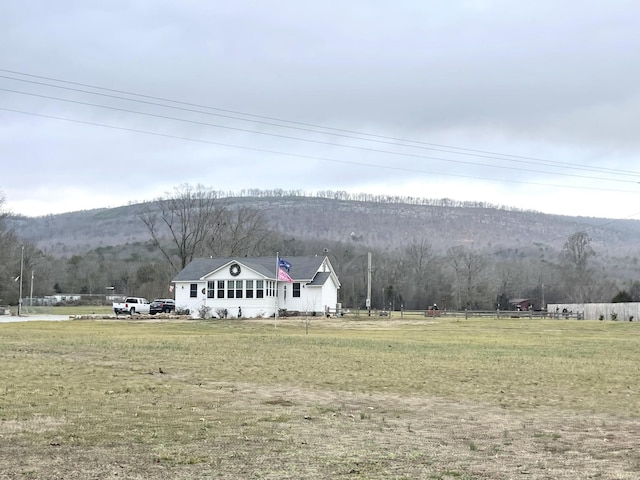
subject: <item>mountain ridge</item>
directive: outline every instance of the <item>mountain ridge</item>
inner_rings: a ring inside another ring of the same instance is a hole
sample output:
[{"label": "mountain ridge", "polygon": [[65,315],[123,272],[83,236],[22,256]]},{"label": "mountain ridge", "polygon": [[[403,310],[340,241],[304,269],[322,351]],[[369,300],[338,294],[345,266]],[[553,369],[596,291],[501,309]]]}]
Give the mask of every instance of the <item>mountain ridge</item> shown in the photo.
[{"label": "mountain ridge", "polygon": [[[480,203],[447,205],[448,199],[430,201],[442,205],[300,196],[235,196],[220,199],[231,208],[252,207],[262,212],[271,230],[302,240],[309,239],[353,243],[372,248],[397,249],[413,241],[427,240],[437,252],[454,245],[465,245],[478,250],[502,248],[547,248],[560,249],[568,236],[578,231],[586,231],[592,239],[594,245],[610,254],[620,255],[635,251],[640,241],[640,220],[617,220],[592,217],[576,217],[492,206]],[[86,210],[37,217],[11,216],[9,223],[20,237],[33,243],[47,253],[58,256],[66,256],[100,247],[148,241],[149,234],[137,214],[150,201],[124,206]]]}]

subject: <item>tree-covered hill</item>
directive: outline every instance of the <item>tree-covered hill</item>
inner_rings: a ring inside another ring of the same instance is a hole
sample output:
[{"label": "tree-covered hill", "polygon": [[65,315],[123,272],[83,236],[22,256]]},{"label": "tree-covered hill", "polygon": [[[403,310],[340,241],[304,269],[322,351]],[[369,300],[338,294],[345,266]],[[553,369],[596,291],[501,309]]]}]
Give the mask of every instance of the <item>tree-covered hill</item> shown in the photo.
[{"label": "tree-covered hill", "polygon": [[[580,298],[606,302],[624,290],[635,300],[640,300],[640,221],[561,216],[476,203],[377,196],[356,196],[339,192],[324,192],[311,196],[297,192],[253,191],[237,195],[212,195],[226,213],[213,222],[226,229],[225,233],[213,226],[220,238],[205,237],[199,247],[181,257],[188,261],[191,255],[290,255],[328,254],[342,281],[341,302],[348,306],[361,305],[366,287],[366,252],[374,253],[373,279],[374,302],[420,308],[435,300],[444,305],[492,308],[513,298],[532,298],[537,308],[549,302]],[[180,256],[179,245],[172,242],[162,221],[157,222],[154,239],[145,221],[162,215],[163,201],[157,201],[112,208],[79,211],[41,217],[5,217],[5,223],[23,243],[28,243],[25,260],[29,271],[36,271],[35,295],[48,295],[56,291],[99,294],[112,287],[118,292],[153,297],[166,295],[167,285],[182,263],[170,260]],[[566,245],[571,238],[584,240],[589,252],[583,265]],[[8,277],[14,278],[19,268],[20,255],[13,252]],[[4,295],[8,300],[17,296],[16,283],[7,281]],[[240,241],[238,228],[252,235]]]},{"label": "tree-covered hill", "polygon": [[[385,197],[369,200],[338,199],[313,196],[283,196],[231,196],[220,200],[233,208],[249,206],[263,212],[270,230],[286,236],[332,242],[356,243],[369,248],[398,249],[415,240],[427,240],[436,251],[444,251],[454,245],[467,245],[479,250],[515,250],[523,251],[561,248],[567,237],[577,231],[587,231],[596,247],[602,252],[613,255],[627,255],[636,252],[640,241],[640,221],[561,216],[495,207],[433,200],[429,204],[406,203],[385,200]],[[136,204],[117,208],[85,210],[41,217],[19,217],[11,219],[10,223],[20,237],[33,242],[47,253],[57,256],[71,256],[99,247],[114,246],[149,240],[149,233],[138,216],[143,204]]]}]

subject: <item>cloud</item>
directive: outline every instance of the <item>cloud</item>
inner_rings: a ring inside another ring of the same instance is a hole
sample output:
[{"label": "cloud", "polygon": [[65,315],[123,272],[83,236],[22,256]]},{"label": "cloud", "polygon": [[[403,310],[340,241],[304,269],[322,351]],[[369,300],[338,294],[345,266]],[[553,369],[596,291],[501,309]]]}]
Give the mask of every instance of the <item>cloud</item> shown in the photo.
[{"label": "cloud", "polygon": [[364,191],[375,189],[401,194],[452,197],[567,213],[619,216],[629,211],[619,206],[633,203],[638,172],[638,112],[640,93],[638,64],[633,56],[640,46],[636,23],[640,9],[633,1],[562,3],[547,1],[514,5],[505,1],[426,2],[273,2],[165,1],[85,2],[65,1],[6,2],[0,6],[0,43],[11,46],[12,55],[0,68],[0,145],[5,161],[0,187],[13,211],[33,215],[118,204],[151,198],[181,183],[207,183],[217,189],[276,188]]}]

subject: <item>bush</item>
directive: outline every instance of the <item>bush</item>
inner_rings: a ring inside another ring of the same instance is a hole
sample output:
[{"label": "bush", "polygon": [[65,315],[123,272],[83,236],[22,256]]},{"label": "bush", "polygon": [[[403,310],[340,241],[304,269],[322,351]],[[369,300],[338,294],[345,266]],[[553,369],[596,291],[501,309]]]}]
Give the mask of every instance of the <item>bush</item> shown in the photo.
[{"label": "bush", "polygon": [[212,308],[208,306],[203,304],[198,309],[198,318],[205,319],[210,318],[211,309]]}]

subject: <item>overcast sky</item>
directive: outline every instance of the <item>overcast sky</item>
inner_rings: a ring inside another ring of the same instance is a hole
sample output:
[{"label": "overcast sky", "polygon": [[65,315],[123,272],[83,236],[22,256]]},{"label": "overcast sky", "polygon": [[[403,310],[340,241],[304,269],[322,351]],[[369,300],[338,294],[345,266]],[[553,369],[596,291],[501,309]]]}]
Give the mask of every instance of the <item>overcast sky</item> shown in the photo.
[{"label": "overcast sky", "polygon": [[202,184],[222,191],[239,192],[244,189],[329,190],[478,201],[551,213],[618,218],[640,218],[640,6],[636,0],[434,1],[324,0],[320,1],[234,0],[130,1],[26,0],[0,2],[0,188],[12,213],[34,216],[150,200],[182,184]]}]

